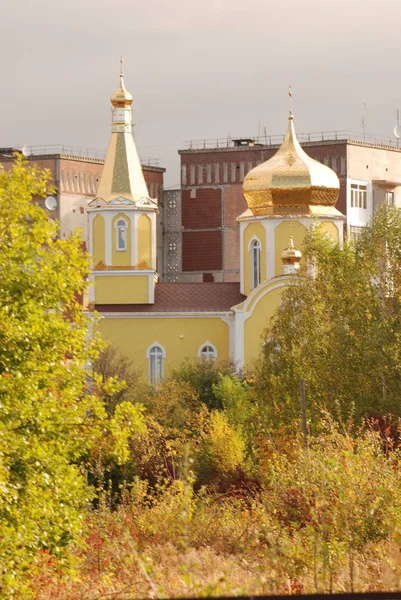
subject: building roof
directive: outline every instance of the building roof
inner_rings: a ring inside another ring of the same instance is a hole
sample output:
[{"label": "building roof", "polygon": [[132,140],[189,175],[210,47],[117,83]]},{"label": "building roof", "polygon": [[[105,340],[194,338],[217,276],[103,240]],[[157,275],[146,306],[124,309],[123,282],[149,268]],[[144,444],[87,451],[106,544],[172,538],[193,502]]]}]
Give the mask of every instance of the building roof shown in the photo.
[{"label": "building roof", "polygon": [[[98,150],[90,148],[68,146],[55,144],[45,146],[41,145],[27,146],[16,148],[12,147],[8,148],[0,147],[0,162],[15,162],[15,153],[22,153],[29,161],[45,159],[58,159],[79,161],[103,165],[104,164],[106,152],[103,150]],[[151,171],[162,173],[167,172],[164,167],[159,166],[159,159],[154,157],[141,157],[142,170]]]},{"label": "building roof", "polygon": [[[348,144],[401,152],[401,147],[398,139],[380,135],[342,130],[336,131],[326,131],[320,132],[298,133],[298,139],[302,146],[323,146],[337,144]],[[256,137],[250,137],[239,138],[243,141],[248,140],[249,144],[237,144],[238,138],[215,138],[196,140],[191,140],[184,142],[187,148],[178,150],[179,155],[199,153],[222,152],[229,152],[258,151],[266,149],[278,149],[282,143],[285,136],[281,134],[275,135],[267,135]]]},{"label": "building roof", "polygon": [[174,313],[197,312],[228,312],[234,306],[244,301],[246,297],[240,293],[240,283],[158,283],[155,287],[155,300],[154,304],[97,305],[95,309],[99,312],[159,312]]}]

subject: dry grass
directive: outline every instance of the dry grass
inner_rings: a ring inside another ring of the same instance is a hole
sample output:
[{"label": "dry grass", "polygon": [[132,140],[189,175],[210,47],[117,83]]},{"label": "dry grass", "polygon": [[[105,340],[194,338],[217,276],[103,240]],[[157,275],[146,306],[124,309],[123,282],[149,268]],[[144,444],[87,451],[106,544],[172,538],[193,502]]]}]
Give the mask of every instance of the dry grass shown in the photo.
[{"label": "dry grass", "polygon": [[[177,529],[173,538],[162,542],[158,536],[138,527],[132,518],[132,511],[121,510],[117,513],[106,513],[89,516],[89,531],[85,551],[75,551],[78,559],[74,574],[61,578],[52,562],[45,555],[37,566],[33,584],[37,600],[90,600],[111,599],[195,597],[235,595],[284,594],[312,593],[332,590],[338,592],[350,590],[349,564],[346,559],[331,579],[322,577],[322,565],[317,565],[319,575],[316,579],[316,565],[297,564],[297,555],[285,555],[285,544],[278,547],[270,546],[264,542],[265,531],[259,542],[256,532],[244,543],[238,540],[236,549],[228,531],[225,548],[222,535],[217,535],[214,544],[210,535],[206,545],[184,547],[182,536],[177,536]],[[399,589],[401,581],[401,564],[399,547],[387,542],[367,548],[363,555],[355,557],[353,568],[353,586],[355,591],[374,591]],[[190,539],[199,525],[196,517],[189,526],[188,534]]]}]

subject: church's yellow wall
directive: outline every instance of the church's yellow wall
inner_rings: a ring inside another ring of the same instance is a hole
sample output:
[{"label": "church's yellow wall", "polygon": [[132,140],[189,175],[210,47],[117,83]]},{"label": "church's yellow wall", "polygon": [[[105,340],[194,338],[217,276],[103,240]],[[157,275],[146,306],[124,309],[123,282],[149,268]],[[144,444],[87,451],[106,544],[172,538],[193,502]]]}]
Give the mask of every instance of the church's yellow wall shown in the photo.
[{"label": "church's yellow wall", "polygon": [[244,353],[245,365],[250,365],[259,355],[261,348],[261,336],[266,328],[279,305],[280,296],[285,288],[285,286],[261,293],[262,298],[256,299],[252,305],[254,308],[251,316],[246,319],[244,325]]},{"label": "church's yellow wall", "polygon": [[260,242],[261,246],[260,265],[261,283],[266,280],[266,231],[264,227],[261,223],[250,223],[246,228],[244,232],[244,294],[249,295],[251,291],[251,254],[249,251],[249,244],[252,238],[256,236]]},{"label": "church's yellow wall", "polygon": [[[120,267],[131,266],[131,218],[122,213],[113,218],[112,223],[112,266],[116,266]],[[127,223],[127,242],[125,251],[120,251],[116,249],[116,236],[117,234],[115,224],[120,219],[124,219]]]},{"label": "church's yellow wall", "polygon": [[138,265],[150,269],[152,265],[152,243],[151,220],[146,214],[142,214],[138,220],[138,225],[137,229],[138,233]]},{"label": "church's yellow wall", "polygon": [[175,318],[156,317],[152,318],[102,318],[98,326],[103,339],[107,340],[133,361],[135,367],[142,371],[145,379],[148,380],[148,370],[149,366],[146,354],[149,347],[156,342],[165,349],[166,355],[164,366],[164,373],[167,377],[173,367],[177,367],[187,358],[197,358],[199,347],[207,341],[211,342],[217,349],[218,356],[217,360],[227,360],[229,356],[229,326],[218,317],[206,318],[201,317]]},{"label": "church's yellow wall", "polygon": [[321,221],[320,224],[322,228],[322,231],[326,233],[337,244],[339,240],[339,236],[338,229],[335,224],[331,221]]},{"label": "church's yellow wall", "polygon": [[136,303],[141,304],[149,302],[149,277],[146,275],[138,275],[134,274],[116,276],[100,275],[95,275],[95,302],[98,304],[129,304]]},{"label": "church's yellow wall", "polygon": [[281,223],[276,227],[274,232],[275,248],[275,276],[279,276],[283,274],[283,264],[281,258],[281,254],[284,249],[288,247],[291,234],[293,236],[294,244],[297,249],[301,249],[306,232],[306,227],[298,221],[290,220]]},{"label": "church's yellow wall", "polygon": [[102,215],[98,214],[93,221],[93,262],[94,268],[100,261],[105,262],[105,221]]}]

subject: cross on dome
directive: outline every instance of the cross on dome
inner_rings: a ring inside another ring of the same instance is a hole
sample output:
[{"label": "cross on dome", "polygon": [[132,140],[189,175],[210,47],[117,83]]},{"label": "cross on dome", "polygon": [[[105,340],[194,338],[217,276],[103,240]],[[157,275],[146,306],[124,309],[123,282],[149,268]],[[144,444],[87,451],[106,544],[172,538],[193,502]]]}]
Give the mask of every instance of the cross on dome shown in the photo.
[{"label": "cross on dome", "polygon": [[131,106],[133,98],[131,94],[126,90],[124,82],[123,67],[123,58],[124,57],[120,56],[120,86],[111,96],[111,102],[114,107],[122,107],[122,108]]},{"label": "cross on dome", "polygon": [[273,157],[249,171],[244,180],[243,187],[243,192],[249,208],[254,215],[284,214],[313,214],[315,206],[325,207],[327,214],[331,214],[338,199],[340,185],[339,180],[335,172],[327,166],[312,158],[302,149],[295,132],[292,108],[292,88],[290,84],[288,93],[289,99],[289,107],[288,128],[283,142]]},{"label": "cross on dome", "polygon": [[292,87],[290,84],[289,87],[288,93],[289,99],[289,119],[291,119],[293,118],[292,107]]}]

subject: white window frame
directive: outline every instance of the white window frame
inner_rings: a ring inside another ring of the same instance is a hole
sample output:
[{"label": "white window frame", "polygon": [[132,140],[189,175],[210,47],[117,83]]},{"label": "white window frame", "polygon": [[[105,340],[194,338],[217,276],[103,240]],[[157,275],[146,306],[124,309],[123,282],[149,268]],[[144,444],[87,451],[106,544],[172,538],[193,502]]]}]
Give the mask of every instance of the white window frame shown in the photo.
[{"label": "white window frame", "polygon": [[[126,219],[122,217],[118,217],[115,223],[116,235],[116,250],[119,251],[126,251],[127,249],[128,224],[127,220]],[[125,234],[124,247],[120,247],[119,244],[119,229],[121,226],[121,222],[124,222]]]},{"label": "white window frame", "polygon": [[[216,346],[209,341],[207,340],[199,347],[198,352],[198,357],[207,360],[216,360],[218,356],[218,354]],[[211,352],[205,352],[206,347],[207,348],[211,348]]]},{"label": "white window frame", "polygon": [[363,234],[363,230],[367,227],[365,226],[358,226],[350,225],[349,228],[349,236],[353,243],[357,242]]},{"label": "white window frame", "polygon": [[115,107],[114,110],[114,114],[113,118],[114,122],[123,123],[126,121],[127,114],[127,110],[125,108],[121,107]]},{"label": "white window frame", "polygon": [[385,201],[388,206],[395,206],[395,195],[394,190],[385,190]]},{"label": "white window frame", "polygon": [[[353,208],[363,210],[367,210],[368,206],[368,182],[362,183],[363,182],[350,181],[350,208]],[[353,201],[353,195],[354,197],[354,204]]]},{"label": "white window frame", "polygon": [[[164,379],[164,364],[166,357],[166,352],[163,346],[156,341],[147,349],[146,355],[149,362],[148,373],[148,379],[150,383],[156,386]],[[160,356],[161,360],[160,377],[152,377],[152,370],[156,370],[152,368],[152,360],[157,358]]]},{"label": "white window frame", "polygon": [[[248,251],[250,255],[250,289],[252,290],[259,286],[261,282],[261,254],[262,246],[260,241],[255,235],[250,241],[248,247]],[[256,261],[256,271],[255,268],[255,250],[257,250]]]}]

